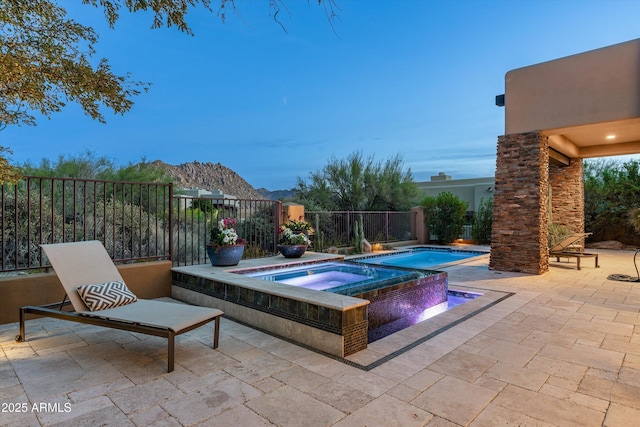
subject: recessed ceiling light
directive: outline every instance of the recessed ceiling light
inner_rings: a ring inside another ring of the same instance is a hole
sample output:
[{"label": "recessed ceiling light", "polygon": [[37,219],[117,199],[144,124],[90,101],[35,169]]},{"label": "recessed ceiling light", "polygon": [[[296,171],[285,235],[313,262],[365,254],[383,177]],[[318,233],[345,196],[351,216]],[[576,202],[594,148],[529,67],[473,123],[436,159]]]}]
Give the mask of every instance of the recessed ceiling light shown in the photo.
[{"label": "recessed ceiling light", "polygon": [[611,135],[607,135],[606,138],[606,139],[611,140],[616,138],[616,136],[612,134]]}]

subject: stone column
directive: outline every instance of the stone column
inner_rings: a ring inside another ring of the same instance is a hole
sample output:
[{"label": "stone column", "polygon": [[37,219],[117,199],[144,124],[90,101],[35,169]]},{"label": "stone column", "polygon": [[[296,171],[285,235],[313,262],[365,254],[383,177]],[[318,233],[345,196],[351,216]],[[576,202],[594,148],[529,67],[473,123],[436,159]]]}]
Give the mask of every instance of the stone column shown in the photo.
[{"label": "stone column", "polygon": [[498,138],[495,191],[490,264],[489,269],[540,274],[548,271],[549,266],[547,237],[548,228],[549,151],[547,137],[538,131],[521,134],[503,135]]},{"label": "stone column", "polygon": [[549,183],[551,187],[551,205],[552,213],[551,218],[553,223],[563,225],[576,234],[584,232],[585,221],[584,214],[584,194],[583,163],[582,159],[571,159],[570,166],[561,166],[550,164],[549,169]]}]

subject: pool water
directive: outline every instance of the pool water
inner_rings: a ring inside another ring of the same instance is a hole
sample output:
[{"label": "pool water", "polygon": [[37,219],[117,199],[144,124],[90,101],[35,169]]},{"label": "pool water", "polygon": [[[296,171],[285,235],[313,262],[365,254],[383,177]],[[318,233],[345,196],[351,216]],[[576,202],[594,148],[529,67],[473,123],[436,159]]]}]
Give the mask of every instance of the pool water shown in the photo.
[{"label": "pool water", "polygon": [[367,264],[408,268],[423,269],[430,269],[440,265],[463,261],[477,256],[486,255],[486,252],[472,251],[454,250],[446,248],[414,248],[416,249],[404,250],[396,254],[388,254],[380,255],[358,259],[357,262]]},{"label": "pool water", "polygon": [[420,272],[340,262],[328,262],[330,263],[315,264],[304,266],[245,274],[247,276],[304,288],[341,294],[351,296],[392,285],[417,279],[426,275]]}]

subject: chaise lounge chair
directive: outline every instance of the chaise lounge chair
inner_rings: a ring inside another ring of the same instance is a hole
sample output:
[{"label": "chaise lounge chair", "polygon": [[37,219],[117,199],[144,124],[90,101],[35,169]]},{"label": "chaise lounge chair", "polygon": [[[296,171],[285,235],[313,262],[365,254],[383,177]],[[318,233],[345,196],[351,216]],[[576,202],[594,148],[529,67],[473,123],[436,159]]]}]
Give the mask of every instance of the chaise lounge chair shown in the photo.
[{"label": "chaise lounge chair", "polygon": [[582,246],[577,247],[575,243],[587,237],[592,233],[575,233],[567,237],[549,249],[549,257],[556,257],[556,261],[559,262],[561,257],[564,258],[576,258],[577,266],[577,270],[581,270],[580,263],[581,259],[591,257],[595,258],[595,267],[599,269],[598,254],[594,253],[586,253],[582,251]]},{"label": "chaise lounge chair", "polygon": [[[174,371],[174,358],[175,336],[190,331],[215,319],[213,342],[213,349],[218,348],[220,319],[223,314],[222,310],[177,303],[137,299],[126,286],[119,272],[101,242],[96,241],[41,245],[65,290],[67,295],[63,302],[41,306],[21,306],[19,316],[20,333],[15,340],[20,342],[25,340],[25,313],[56,318],[168,338],[168,372]],[[63,311],[62,307],[70,303],[75,311]]]}]

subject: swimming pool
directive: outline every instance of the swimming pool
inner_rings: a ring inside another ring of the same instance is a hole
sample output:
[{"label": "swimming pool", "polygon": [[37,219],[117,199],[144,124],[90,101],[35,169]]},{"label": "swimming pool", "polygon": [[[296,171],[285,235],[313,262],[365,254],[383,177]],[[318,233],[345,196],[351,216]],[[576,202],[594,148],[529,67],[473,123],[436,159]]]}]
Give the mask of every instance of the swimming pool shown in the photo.
[{"label": "swimming pool", "polygon": [[470,260],[472,258],[488,254],[487,252],[459,250],[447,248],[440,248],[422,247],[399,251],[395,253],[376,255],[358,259],[351,260],[360,263],[367,264],[419,269],[425,270]]}]

